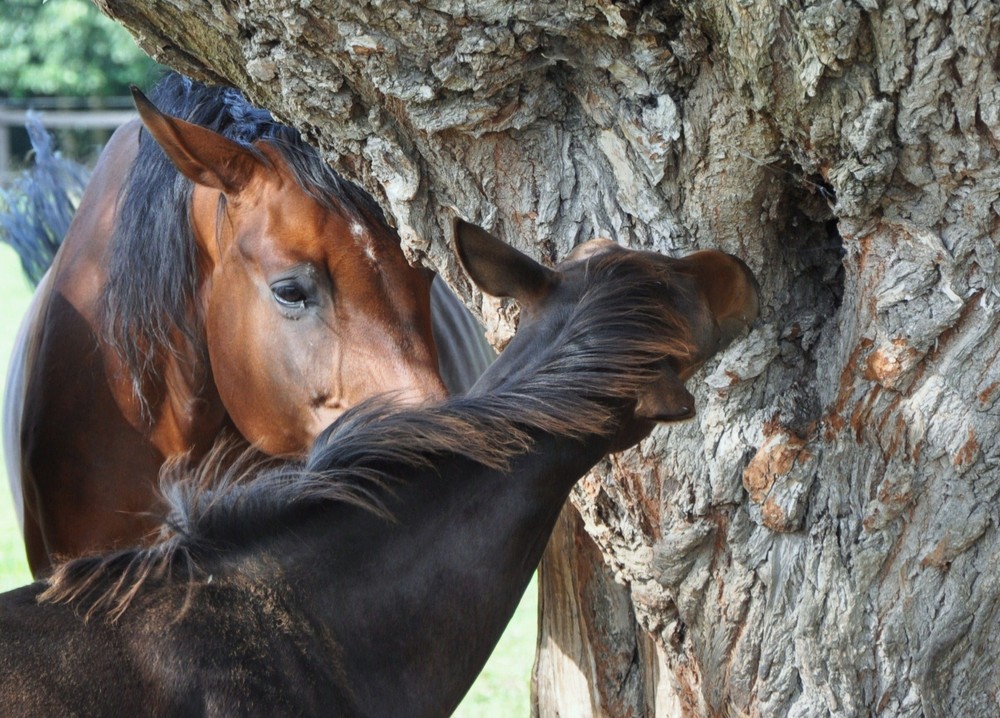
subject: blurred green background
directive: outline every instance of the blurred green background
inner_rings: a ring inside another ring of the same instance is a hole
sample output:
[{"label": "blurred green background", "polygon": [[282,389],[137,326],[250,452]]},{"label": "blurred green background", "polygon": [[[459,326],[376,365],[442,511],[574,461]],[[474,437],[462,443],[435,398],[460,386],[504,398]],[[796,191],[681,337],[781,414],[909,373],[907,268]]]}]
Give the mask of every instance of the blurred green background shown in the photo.
[{"label": "blurred green background", "polygon": [[45,96],[90,97],[126,95],[129,83],[140,83],[156,64],[137,48],[127,31],[101,14],[89,0],[5,0],[0,6],[0,68],[0,97],[23,98]]},{"label": "blurred green background", "polygon": [[[0,7],[0,108],[24,109],[29,107],[82,109],[117,107],[132,83],[145,87],[151,85],[160,69],[139,50],[125,30],[105,17],[87,0],[4,0]],[[533,580],[513,620],[482,674],[456,713],[461,718],[504,718],[529,714],[529,683],[536,636],[537,589]],[[30,300],[31,290],[13,250],[0,243],[0,369],[5,377],[7,364],[19,324]],[[30,581],[4,469],[0,472],[0,592]],[[110,132],[72,129],[58,131],[57,142],[65,155],[83,162],[93,162],[101,143]],[[29,146],[22,127],[11,127],[9,137],[11,165],[22,166]],[[0,182],[6,187],[14,175],[0,176]]]},{"label": "blurred green background", "polygon": [[[18,326],[31,298],[31,288],[21,269],[20,263],[12,249],[5,245],[0,245],[0,367],[5,378],[8,363]],[[24,555],[4,465],[0,469],[3,485],[0,489],[0,592],[25,584],[31,580]],[[0,453],[4,449],[0,443]]]}]

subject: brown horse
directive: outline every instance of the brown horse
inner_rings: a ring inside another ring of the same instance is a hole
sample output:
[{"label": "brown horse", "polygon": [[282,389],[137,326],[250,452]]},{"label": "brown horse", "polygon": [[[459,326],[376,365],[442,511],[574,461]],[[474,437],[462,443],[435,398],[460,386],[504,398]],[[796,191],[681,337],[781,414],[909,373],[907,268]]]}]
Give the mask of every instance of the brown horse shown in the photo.
[{"label": "brown horse", "polygon": [[[234,430],[259,450],[274,455],[304,455],[318,433],[345,409],[374,394],[388,392],[403,403],[445,396],[433,335],[429,272],[411,267],[373,199],[331,171],[297,133],[251,105],[236,90],[203,86],[171,74],[153,91],[158,103],[190,122],[164,114],[136,90],[135,99],[141,118],[118,129],[100,158],[54,264],[41,283],[23,328],[8,384],[7,449],[12,483],[23,490],[23,527],[30,568],[38,576],[54,559],[133,544],[156,530],[156,480],[163,461],[183,454],[202,455],[226,430]],[[455,339],[441,344],[452,364],[461,364],[464,349]],[[460,311],[453,296],[438,303],[436,316]],[[481,351],[482,334],[464,338]]]},{"label": "brown horse", "polygon": [[738,259],[714,251],[678,260],[603,244],[586,246],[552,271],[469,225],[458,224],[457,241],[461,261],[485,292],[516,297],[522,306],[520,326],[510,345],[467,395],[400,412],[375,399],[350,411],[319,438],[306,464],[230,479],[171,483],[173,537],[155,546],[69,562],[48,580],[0,596],[0,703],[6,716],[71,715],[446,716],[453,710],[482,667],[523,593],[573,483],[605,454],[635,444],[658,422],[691,417],[695,405],[682,380],[757,316],[758,300],[754,277]]}]

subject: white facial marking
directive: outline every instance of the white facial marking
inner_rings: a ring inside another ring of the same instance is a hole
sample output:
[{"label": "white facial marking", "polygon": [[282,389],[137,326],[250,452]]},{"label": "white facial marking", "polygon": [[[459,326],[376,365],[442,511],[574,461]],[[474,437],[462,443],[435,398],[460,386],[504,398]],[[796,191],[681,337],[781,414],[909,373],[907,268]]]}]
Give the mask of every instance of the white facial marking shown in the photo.
[{"label": "white facial marking", "polygon": [[360,223],[356,221],[351,223],[350,228],[351,233],[359,244],[370,261],[374,263],[377,261],[375,250],[375,246],[370,235],[365,230],[364,226]]}]

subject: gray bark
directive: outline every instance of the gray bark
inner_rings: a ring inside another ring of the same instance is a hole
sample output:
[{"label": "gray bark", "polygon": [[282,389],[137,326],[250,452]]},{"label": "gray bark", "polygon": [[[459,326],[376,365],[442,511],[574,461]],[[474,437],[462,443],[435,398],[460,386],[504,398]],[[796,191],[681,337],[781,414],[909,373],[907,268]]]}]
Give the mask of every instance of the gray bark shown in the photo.
[{"label": "gray bark", "polygon": [[536,682],[539,715],[991,715],[998,714],[999,580],[1000,400],[1000,215],[1000,10],[994,2],[845,0],[745,2],[476,1],[98,0],[156,58],[195,76],[234,83],[313,139],[334,165],[372,191],[395,220],[410,256],[438,270],[485,319],[498,346],[513,330],[515,308],[478,296],[461,275],[446,242],[453,215],[478,222],[534,256],[554,262],[582,239],[604,234],[630,246],[673,252],[713,246],[744,257],[761,279],[766,308],[758,326],[689,382],[699,404],[696,420],[657,432],[633,452],[611,459],[581,483],[572,500],[581,517],[565,516],[543,570],[544,621]]}]

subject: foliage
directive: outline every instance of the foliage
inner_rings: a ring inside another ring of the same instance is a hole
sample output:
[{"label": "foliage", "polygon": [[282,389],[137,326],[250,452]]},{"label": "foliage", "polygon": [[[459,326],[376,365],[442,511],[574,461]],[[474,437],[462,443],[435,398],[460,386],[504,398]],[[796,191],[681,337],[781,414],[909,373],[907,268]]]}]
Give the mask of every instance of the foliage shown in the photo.
[{"label": "foliage", "polygon": [[88,0],[5,0],[0,5],[0,65],[4,70],[0,75],[0,96],[18,97],[37,96],[102,96],[127,94],[128,83],[143,83],[156,66],[136,45],[125,29],[105,16]]}]

